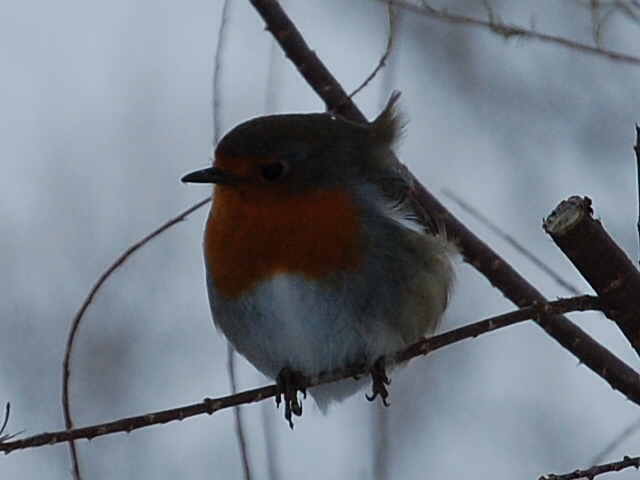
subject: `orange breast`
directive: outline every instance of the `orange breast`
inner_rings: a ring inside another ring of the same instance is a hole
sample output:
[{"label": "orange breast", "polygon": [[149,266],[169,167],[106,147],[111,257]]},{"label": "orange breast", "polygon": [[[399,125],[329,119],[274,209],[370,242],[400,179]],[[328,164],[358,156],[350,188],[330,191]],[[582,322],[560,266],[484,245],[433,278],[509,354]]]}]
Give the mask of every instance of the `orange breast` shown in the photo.
[{"label": "orange breast", "polygon": [[364,238],[358,210],[344,189],[317,189],[301,194],[291,195],[265,194],[259,199],[245,196],[241,189],[229,186],[220,186],[215,189],[213,206],[207,224],[204,243],[205,255],[211,277],[220,293],[230,298],[235,298],[249,291],[259,283],[277,273],[299,273],[310,279],[322,279],[337,270],[352,270],[360,266],[364,258]]}]

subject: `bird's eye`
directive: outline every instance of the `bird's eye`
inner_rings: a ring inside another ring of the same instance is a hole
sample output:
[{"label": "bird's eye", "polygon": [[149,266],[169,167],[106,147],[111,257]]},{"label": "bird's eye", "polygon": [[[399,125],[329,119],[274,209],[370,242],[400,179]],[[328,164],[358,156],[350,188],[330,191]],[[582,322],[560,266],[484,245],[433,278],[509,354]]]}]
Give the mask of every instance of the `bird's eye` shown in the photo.
[{"label": "bird's eye", "polygon": [[269,182],[274,182],[281,178],[285,170],[285,165],[279,162],[268,164],[260,168],[260,174],[265,181]]}]

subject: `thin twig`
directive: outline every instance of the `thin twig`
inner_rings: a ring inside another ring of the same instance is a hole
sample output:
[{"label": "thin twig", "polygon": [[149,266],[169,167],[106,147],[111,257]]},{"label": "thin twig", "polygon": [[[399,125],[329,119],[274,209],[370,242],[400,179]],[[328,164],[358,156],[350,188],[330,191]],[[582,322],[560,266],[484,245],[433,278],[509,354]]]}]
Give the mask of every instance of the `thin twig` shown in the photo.
[{"label": "thin twig", "polygon": [[608,455],[612,453],[630,437],[640,430],[640,420],[638,420],[626,428],[597,455],[594,458],[591,463],[598,464],[604,461]]},{"label": "thin twig", "polygon": [[510,245],[531,262],[550,277],[559,285],[564,288],[573,295],[580,295],[582,292],[565,280],[542,260],[536,256],[513,237],[505,232],[496,225],[487,217],[460,197],[448,189],[444,189],[443,194],[455,202],[464,210],[475,218]]},{"label": "thin twig", "polygon": [[[395,78],[399,64],[398,59],[399,55],[394,52],[397,50],[397,44],[394,40],[394,44],[392,47],[392,52],[387,59],[385,68],[381,73],[381,79],[379,104],[382,108],[386,104],[392,92],[398,89],[394,88],[395,82]],[[390,35],[395,39],[397,39],[399,34],[402,17],[400,9],[394,9],[394,18],[391,27]],[[387,2],[391,2],[393,0],[387,0]]]},{"label": "thin twig", "polygon": [[[62,404],[65,426],[67,430],[73,430],[73,423],[71,414],[69,389],[71,372],[70,367],[70,362],[77,333],[82,320],[97,293],[111,275],[135,252],[150,241],[210,201],[209,197],[198,202],[168,221],[133,244],[124,252],[102,273],[85,298],[73,319],[67,338],[64,355],[62,381]],[[77,480],[81,478],[78,458],[73,436],[69,440],[69,447],[72,460],[73,473]]]},{"label": "thin twig", "polygon": [[8,401],[5,406],[5,412],[3,420],[2,425],[0,428],[0,439],[4,438],[2,436],[7,425],[9,420],[10,414],[10,404]]},{"label": "thin twig", "polygon": [[640,457],[632,457],[625,456],[622,460],[601,465],[597,465],[585,470],[576,470],[572,472],[560,475],[552,474],[547,476],[543,476],[538,480],[576,480],[584,478],[591,480],[598,475],[605,474],[603,473],[617,472],[632,467],[637,469],[640,468]]},{"label": "thin twig", "polygon": [[[220,119],[221,101],[221,94],[220,77],[222,69],[222,63],[223,49],[225,42],[225,38],[230,0],[225,0],[222,9],[220,25],[218,30],[218,34],[214,65],[212,96],[213,124],[213,128],[214,136],[213,140],[214,148],[219,142],[221,135],[221,123]],[[248,455],[248,447],[245,434],[242,413],[238,405],[234,409],[234,426],[245,480],[251,480],[252,476]],[[232,347],[228,344],[227,370],[232,394],[237,392],[235,373],[234,354]]]},{"label": "thin twig", "polygon": [[389,437],[389,412],[382,402],[377,402],[376,408],[371,411],[374,418],[372,424],[372,436],[374,444],[373,461],[373,480],[388,480],[389,476],[389,461],[390,455],[389,448],[390,444]]},{"label": "thin twig", "polygon": [[268,69],[266,89],[266,93],[264,110],[266,114],[274,112],[278,104],[278,98],[279,70],[277,62],[277,57],[281,54],[280,50],[275,42],[272,42],[270,46]]},{"label": "thin twig", "polygon": [[589,0],[589,7],[592,26],[592,31],[594,44],[600,49],[602,45],[602,29],[603,25],[600,10],[600,2],[597,0]]},{"label": "thin twig", "polygon": [[[249,460],[248,447],[244,430],[244,426],[242,412],[240,406],[233,406],[234,418],[234,422],[236,437],[240,454],[243,471],[245,480],[251,480],[252,478],[251,469]],[[231,393],[233,395],[237,393],[236,375],[235,368],[235,352],[229,343],[227,343],[227,368],[230,385]]]},{"label": "thin twig", "polygon": [[225,41],[226,28],[228,17],[228,12],[230,0],[225,0],[222,8],[220,25],[218,31],[217,45],[215,54],[213,75],[212,82],[212,101],[213,123],[213,139],[214,147],[219,142],[221,134],[220,107],[220,77],[222,69],[222,62],[223,48]]},{"label": "thin twig", "polygon": [[636,142],[634,146],[635,156],[636,154],[637,186],[637,196],[638,218],[637,222],[638,244],[639,248],[638,255],[638,262],[640,265],[640,124],[636,124]]},{"label": "thin twig", "polygon": [[578,42],[564,37],[542,33],[522,27],[513,25],[508,25],[494,18],[485,20],[454,13],[444,8],[439,9],[425,2],[417,5],[404,0],[393,0],[394,4],[398,7],[415,13],[451,23],[461,25],[468,25],[487,29],[507,39],[513,37],[529,38],[543,42],[561,46],[585,53],[595,55],[619,62],[635,65],[640,65],[640,58],[635,56]]},{"label": "thin twig", "polygon": [[[268,480],[280,480],[282,476],[279,469],[277,440],[272,426],[274,422],[269,409],[270,405],[263,403],[261,406],[261,417],[263,440],[266,456],[266,470]],[[273,113],[277,108],[279,103],[280,69],[280,57],[282,54],[276,42],[272,41],[270,45],[268,68],[264,109],[265,114]]]},{"label": "thin twig", "polygon": [[346,92],[331,73],[310,48],[296,27],[277,1],[271,0],[249,0],[252,5],[265,20],[266,26],[285,53],[288,59],[294,63],[299,72],[325,103],[328,110],[360,123],[366,122],[366,118],[349,98]]},{"label": "thin twig", "polygon": [[5,433],[4,432],[8,424],[10,416],[10,402],[7,402],[5,406],[5,412],[2,424],[0,428],[0,443],[8,441],[16,437],[24,432],[24,430],[13,434]]},{"label": "thin twig", "polygon": [[395,10],[393,1],[387,0],[388,27],[387,42],[385,49],[377,64],[373,70],[356,89],[349,94],[349,98],[352,98],[356,95],[368,85],[386,65],[388,59],[392,51],[395,31]]},{"label": "thin twig", "polygon": [[15,435],[5,434],[4,433],[6,427],[7,427],[10,415],[10,404],[8,401],[5,406],[5,412],[3,420],[2,425],[0,428],[0,443],[9,440]]},{"label": "thin twig", "polygon": [[[254,403],[276,395],[276,385],[271,385],[215,399],[206,399],[199,403],[182,407],[140,415],[102,424],[41,434],[8,442],[0,442],[0,452],[10,453],[17,450],[74,441],[78,439],[90,439],[120,432],[127,432],[146,427],[176,421],[203,414],[211,414],[237,405]],[[581,296],[544,303],[539,303],[446,332],[420,341],[403,350],[387,356],[384,363],[389,366],[407,361],[415,357],[428,354],[441,348],[534,318],[576,311],[600,310],[600,303],[597,297]],[[363,376],[369,372],[369,367],[360,364],[353,368],[341,369],[308,378],[301,387],[306,388],[321,385],[343,379]],[[632,401],[640,404],[640,398],[636,398]]]},{"label": "thin twig", "polygon": [[279,451],[274,429],[274,419],[272,415],[272,405],[265,403],[261,404],[261,414],[266,461],[267,480],[280,480],[282,477],[279,465]]},{"label": "thin twig", "polygon": [[[432,351],[457,342],[464,339],[473,338],[491,331],[515,324],[528,319],[538,320],[542,317],[553,316],[574,311],[601,310],[602,306],[598,297],[584,295],[545,303],[536,301],[533,305],[527,307],[452,330],[416,343],[398,354],[390,356],[394,363],[402,363],[420,354],[425,355]],[[634,401],[640,405],[640,396]]]}]

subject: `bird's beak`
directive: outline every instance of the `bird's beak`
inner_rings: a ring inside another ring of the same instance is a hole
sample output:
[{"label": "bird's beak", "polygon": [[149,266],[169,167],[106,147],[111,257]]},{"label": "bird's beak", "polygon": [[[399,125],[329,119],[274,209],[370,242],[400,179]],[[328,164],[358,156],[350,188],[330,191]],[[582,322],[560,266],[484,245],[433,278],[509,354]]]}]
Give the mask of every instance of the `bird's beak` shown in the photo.
[{"label": "bird's beak", "polygon": [[229,174],[220,168],[212,166],[207,168],[195,171],[187,174],[180,179],[184,183],[203,183],[224,184],[228,185],[234,183],[234,178]]}]

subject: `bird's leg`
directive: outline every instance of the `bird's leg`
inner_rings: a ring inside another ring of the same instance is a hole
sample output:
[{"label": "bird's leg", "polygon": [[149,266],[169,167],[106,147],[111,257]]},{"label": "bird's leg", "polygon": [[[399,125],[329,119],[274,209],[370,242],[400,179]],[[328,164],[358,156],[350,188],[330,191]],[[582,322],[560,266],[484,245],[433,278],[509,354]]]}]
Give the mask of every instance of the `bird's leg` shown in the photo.
[{"label": "bird's leg", "polygon": [[285,419],[289,422],[289,426],[293,429],[292,415],[298,416],[302,416],[302,405],[297,396],[298,392],[302,392],[304,398],[306,398],[306,377],[299,371],[284,367],[276,377],[276,404],[278,408],[284,396],[285,414]]},{"label": "bird's leg", "polygon": [[382,356],[376,360],[370,369],[370,373],[372,378],[372,394],[371,396],[364,394],[368,401],[374,401],[379,395],[385,407],[389,406],[387,400],[389,393],[386,387],[391,382],[386,373],[384,356]]}]

